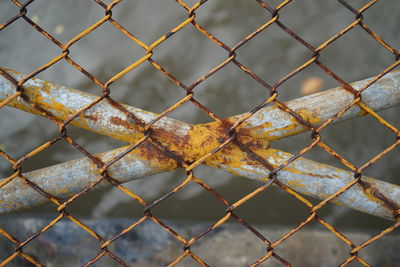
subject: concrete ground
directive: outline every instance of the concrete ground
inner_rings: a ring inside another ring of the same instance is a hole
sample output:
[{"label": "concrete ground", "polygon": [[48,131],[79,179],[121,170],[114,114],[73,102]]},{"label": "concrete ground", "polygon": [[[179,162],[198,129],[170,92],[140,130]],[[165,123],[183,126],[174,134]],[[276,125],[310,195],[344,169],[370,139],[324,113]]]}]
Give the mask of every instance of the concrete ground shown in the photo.
[{"label": "concrete ground", "polygon": [[[67,219],[63,219],[49,230],[33,240],[22,250],[34,257],[46,266],[81,266],[97,255],[100,251],[100,243],[83,230]],[[225,224],[206,235],[197,242],[191,246],[191,251],[211,266],[247,266],[254,261],[263,256],[266,252],[263,242],[242,226],[237,224]],[[163,266],[171,262],[183,253],[183,244],[176,240],[173,236],[151,221],[147,221],[109,245],[109,249],[131,266]],[[294,266],[337,266],[349,257],[350,247],[326,229],[310,229],[306,227],[276,247],[274,251]],[[363,259],[373,266],[399,266],[400,260],[400,234],[393,233],[364,248],[359,254]],[[7,219],[0,222],[1,227],[22,241],[52,220],[48,219],[20,218]],[[136,221],[133,219],[112,219],[108,220],[89,220],[84,222],[106,240],[112,237],[131,224]],[[208,227],[212,223],[180,223],[168,221],[166,223],[188,240]],[[257,230],[270,240],[274,241],[291,229],[280,227],[256,226]],[[363,243],[378,232],[372,233],[351,231],[343,233],[357,245]],[[10,256],[13,252],[13,244],[4,237],[0,235],[0,261]],[[121,266],[107,255],[91,266]],[[6,266],[31,266],[26,261],[19,257]],[[188,257],[176,266],[201,266]],[[274,258],[269,258],[261,266],[284,266]],[[362,266],[358,262],[353,262],[347,266]]]}]

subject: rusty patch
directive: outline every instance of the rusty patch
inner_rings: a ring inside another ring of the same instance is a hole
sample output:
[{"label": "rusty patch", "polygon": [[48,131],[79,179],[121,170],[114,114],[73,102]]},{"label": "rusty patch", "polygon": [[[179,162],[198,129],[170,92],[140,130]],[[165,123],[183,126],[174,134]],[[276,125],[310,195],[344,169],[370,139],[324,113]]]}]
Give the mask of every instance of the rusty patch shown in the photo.
[{"label": "rusty patch", "polygon": [[334,179],[334,177],[329,175],[321,175],[314,173],[306,172],[302,171],[301,173],[305,175],[306,175],[319,178],[323,178]]},{"label": "rusty patch", "polygon": [[254,139],[244,144],[246,145],[246,146],[254,150],[261,150],[268,149],[270,147],[269,142],[260,140],[258,139]]},{"label": "rusty patch", "polygon": [[372,184],[368,182],[362,181],[360,179],[359,183],[362,187],[364,192],[368,195],[380,201],[385,207],[389,208],[393,212],[393,216],[396,217],[397,212],[400,208],[400,206],[396,203],[388,198],[383,194]]},{"label": "rusty patch", "polygon": [[112,116],[110,119],[110,123],[114,124],[115,125],[122,126],[128,129],[131,128],[130,124],[124,120],[123,120],[120,118],[116,116]]},{"label": "rusty patch", "polygon": [[176,135],[174,131],[167,131],[161,128],[151,128],[152,132],[152,138],[155,139],[160,142],[170,144],[176,147],[184,147],[184,145],[188,143],[190,138],[188,135],[183,136],[179,135]]},{"label": "rusty patch", "polygon": [[84,116],[85,118],[90,120],[93,121],[97,122],[98,121],[98,117],[93,115],[89,115],[85,114]]},{"label": "rusty patch", "polygon": [[144,127],[145,123],[132,113],[127,110],[126,109],[125,107],[114,100],[112,98],[108,97],[106,99],[109,104],[118,110],[127,115],[127,116],[131,121],[133,119],[138,126],[143,127]]},{"label": "rusty patch", "polygon": [[153,162],[158,162],[163,165],[167,165],[167,164],[171,163],[171,158],[166,155],[158,148],[154,145],[152,144],[148,141],[147,141],[141,145],[137,148],[141,157],[142,158],[148,161]]}]

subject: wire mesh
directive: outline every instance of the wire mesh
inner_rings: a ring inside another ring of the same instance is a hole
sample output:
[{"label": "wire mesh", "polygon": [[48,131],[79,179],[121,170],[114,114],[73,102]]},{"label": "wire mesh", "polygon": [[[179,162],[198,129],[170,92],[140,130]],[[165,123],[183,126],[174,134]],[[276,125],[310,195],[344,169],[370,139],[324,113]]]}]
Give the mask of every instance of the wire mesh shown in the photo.
[{"label": "wire mesh", "polygon": [[[285,0],[274,7],[261,0],[255,0],[269,18],[264,23],[233,46],[228,46],[199,23],[196,19],[196,13],[208,2],[203,0],[195,3],[191,6],[180,0],[176,0],[177,6],[187,13],[187,18],[152,43],[148,44],[137,37],[113,18],[112,10],[122,1],[115,0],[108,4],[98,0],[94,0],[104,11],[104,16],[68,41],[63,43],[57,39],[27,15],[30,5],[36,0],[31,0],[24,3],[16,0],[10,0],[20,11],[0,26],[0,32],[17,21],[23,21],[40,33],[59,48],[59,54],[21,79],[15,79],[11,72],[5,69],[0,69],[0,74],[15,86],[15,93],[0,103],[0,109],[13,101],[21,99],[30,105],[33,111],[47,118],[58,127],[58,135],[17,159],[0,150],[0,155],[11,164],[14,173],[0,183],[0,188],[18,178],[57,206],[58,216],[40,230],[24,240],[19,240],[8,233],[6,229],[0,229],[0,234],[15,244],[15,252],[3,259],[1,267],[20,257],[37,266],[43,266],[34,256],[24,252],[24,246],[51,228],[64,218],[68,218],[98,241],[101,252],[87,262],[85,266],[93,265],[103,257],[110,257],[122,266],[130,266],[109,249],[110,245],[145,221],[151,220],[179,241],[183,248],[181,255],[165,264],[169,266],[176,265],[184,259],[189,258],[203,266],[208,266],[207,262],[193,252],[191,247],[205,236],[214,231],[230,219],[236,221],[251,232],[265,244],[265,254],[247,265],[258,266],[272,257],[286,266],[291,266],[290,259],[283,258],[274,249],[313,221],[319,223],[343,241],[343,246],[348,246],[349,256],[339,265],[344,267],[355,260],[364,266],[371,266],[358,254],[362,249],[395,230],[399,225],[399,208],[388,201],[386,197],[363,180],[363,171],[380,160],[400,143],[399,130],[375,112],[362,101],[361,93],[397,67],[400,63],[399,51],[385,41],[364,22],[364,13],[379,1],[375,0],[367,2],[360,8],[356,8],[344,0],[337,0],[340,4],[354,14],[354,21],[316,47],[305,40],[281,21],[280,12],[293,1]],[[97,179],[84,189],[65,200],[51,195],[24,175],[21,164],[61,140],[66,141],[97,167]],[[287,81],[311,65],[317,66],[334,79],[346,90],[355,96],[353,102],[317,126],[279,99],[279,89]],[[319,210],[355,185],[359,185],[374,196],[387,204],[391,210],[395,222],[389,227],[363,243],[357,244],[352,241],[332,225],[319,216]],[[102,88],[102,95],[61,121],[49,108],[40,105],[33,97],[26,93],[25,83],[60,61],[65,61]],[[269,104],[273,104],[311,132],[309,144],[281,164],[275,166],[265,158],[257,154],[242,134],[241,127],[255,114]],[[395,134],[396,140],[387,148],[360,166],[354,165],[321,140],[321,131],[341,117],[353,106],[357,106]],[[358,91],[353,86],[320,61],[320,54],[344,35],[350,35],[353,28],[360,28],[390,53],[393,57],[393,63],[374,77]],[[277,179],[278,173],[316,146],[318,146],[337,159],[354,172],[354,180],[336,192],[315,205]],[[110,86],[129,72],[148,62],[187,95],[148,122],[138,117],[127,108],[110,97]],[[269,97],[260,104],[249,111],[233,123],[219,117],[196,99],[196,88],[210,77],[228,65],[235,66],[262,86],[269,92]],[[107,101],[116,109],[132,119],[134,130],[140,133],[130,140],[130,145],[106,161],[90,153],[68,134],[66,126],[74,122],[87,111],[102,102]],[[106,240],[87,225],[68,211],[69,205],[103,183],[108,183],[130,197],[144,208],[143,216],[114,237]],[[69,56],[72,47],[105,23],[109,23],[143,49],[144,56],[103,82],[84,68]],[[262,31],[268,31],[271,25],[275,25],[310,51],[311,56],[300,66],[295,68],[272,84],[268,83],[239,61],[236,53]],[[180,184],[158,199],[148,202],[114,178],[109,169],[130,153],[144,146],[171,161],[173,165],[183,169],[186,173],[186,177]],[[206,162],[218,153],[225,153],[227,149],[234,147],[238,149],[270,171],[266,184],[234,202],[229,202],[199,177],[194,174],[196,167]],[[192,27],[215,45],[225,50],[227,58],[190,84],[183,83],[153,58],[155,49],[187,27]],[[152,214],[153,208],[186,186],[189,182],[196,183],[209,192],[226,207],[226,213],[206,229],[189,238],[185,238],[160,218]],[[236,214],[235,210],[244,203],[269,188],[274,184],[295,198],[310,211],[307,217],[294,228],[274,241],[270,240],[244,219]],[[180,146],[176,147],[165,141],[165,137],[155,125],[169,114],[189,102],[206,114],[221,130],[215,133],[215,140],[211,148],[190,154],[180,151]]]}]

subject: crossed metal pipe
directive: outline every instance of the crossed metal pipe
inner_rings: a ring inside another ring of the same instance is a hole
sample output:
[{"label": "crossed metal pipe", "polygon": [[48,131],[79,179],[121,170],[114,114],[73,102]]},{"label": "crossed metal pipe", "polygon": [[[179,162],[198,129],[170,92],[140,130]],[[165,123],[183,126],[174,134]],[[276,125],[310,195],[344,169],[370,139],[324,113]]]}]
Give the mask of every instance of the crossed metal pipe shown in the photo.
[{"label": "crossed metal pipe", "polygon": [[[325,200],[343,188],[347,188],[344,192],[329,200],[333,203],[340,204],[364,212],[393,220],[399,214],[400,200],[400,186],[363,176],[362,182],[356,182],[353,173],[300,157],[288,165],[276,172],[276,180],[284,186],[302,194]],[[153,135],[160,144],[188,162],[194,162],[213,151],[213,155],[205,159],[204,164],[222,169],[240,176],[268,183],[270,170],[235,144],[228,142],[226,129],[216,121],[204,124],[191,125],[164,116],[158,120],[158,114],[121,104],[128,111],[146,124],[156,121],[152,126]],[[269,142],[310,130],[274,104],[263,108],[253,115],[243,114],[225,119],[226,125],[233,125],[246,116],[246,120],[237,128],[236,137],[250,149],[275,168],[289,160],[293,155],[270,147]],[[148,142],[143,142],[121,158],[117,157],[131,146],[123,147],[95,155],[106,163],[108,174],[121,183],[177,168],[179,164],[173,157],[168,157]],[[24,174],[24,176],[48,193],[60,198],[69,198],[97,181],[102,170],[87,157],[62,163]],[[72,120],[69,124],[133,144],[143,139],[143,131],[135,120],[117,107],[111,100],[103,99]],[[354,95],[339,87],[287,102],[286,105],[314,127],[318,127],[332,117],[337,117],[333,123],[364,115],[366,113],[358,105],[354,105],[339,117],[337,113],[354,101]],[[34,78],[24,82],[24,92],[31,100],[50,112],[59,120],[66,121],[74,114],[99,99],[99,97]],[[20,179],[0,180],[0,184],[7,182],[0,190],[0,215],[14,211],[38,205],[50,201]],[[362,92],[361,96],[366,108],[377,111],[400,104],[400,72],[390,72]],[[14,84],[0,75],[0,102],[9,98],[16,93]],[[43,115],[20,97],[8,101],[8,105],[37,115]],[[352,87],[357,90],[370,82],[372,78],[353,83]],[[24,75],[14,71],[3,69],[17,80],[23,79]],[[96,188],[111,184],[103,181]],[[225,141],[227,146],[216,150]]]}]

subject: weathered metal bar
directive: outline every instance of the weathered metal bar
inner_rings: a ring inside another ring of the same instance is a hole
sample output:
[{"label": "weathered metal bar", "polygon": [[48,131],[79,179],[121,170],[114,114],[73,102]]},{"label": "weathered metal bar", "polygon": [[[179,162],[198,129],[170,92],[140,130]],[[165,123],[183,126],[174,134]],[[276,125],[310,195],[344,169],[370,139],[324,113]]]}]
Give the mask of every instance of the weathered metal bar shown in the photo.
[{"label": "weathered metal bar", "polygon": [[[30,100],[45,109],[51,112],[54,116],[62,121],[66,120],[85,107],[99,99],[99,97],[77,90],[69,88],[35,78],[31,78],[24,85],[24,94],[29,96]],[[136,122],[106,99],[104,99],[81,114],[69,123],[72,125],[114,138],[132,143],[136,142],[142,138],[143,134]],[[164,117],[154,124],[154,128],[167,132],[173,132],[177,135],[185,136],[191,127],[189,125],[167,117]],[[14,84],[0,74],[0,101],[4,100],[16,93],[16,89]],[[157,117],[157,114],[127,105],[121,104],[124,108],[145,123],[148,123]],[[43,115],[36,109],[30,105],[19,96],[12,101],[8,105],[36,115]],[[21,80],[25,75],[8,69],[3,69],[17,81]]]},{"label": "weathered metal bar", "polygon": [[[50,111],[61,120],[65,120],[89,104],[95,101],[98,97],[38,79],[34,78],[27,81],[24,85],[26,94],[36,103]],[[135,122],[106,100],[102,101],[89,109],[71,122],[72,125],[121,140],[133,143],[143,137]],[[296,121],[291,115],[273,105],[262,109],[245,121],[240,127],[241,131],[252,138],[264,139],[268,141],[276,140],[284,137],[306,131],[309,129]],[[286,105],[296,112],[313,125],[317,126],[335,114],[354,100],[354,96],[343,88],[339,87],[286,102]],[[373,110],[377,111],[398,105],[400,101],[400,71],[388,73],[362,93],[362,101]],[[184,138],[192,130],[192,126],[167,117],[163,117],[153,125],[154,129],[159,130],[158,135],[173,133]],[[15,86],[0,74],[0,102],[15,93]],[[121,105],[146,123],[148,123],[157,117],[157,114],[122,104]],[[35,114],[41,115],[39,112],[19,97],[7,105]],[[338,122],[366,114],[358,106],[354,106],[333,122]],[[359,89],[373,78],[351,84],[355,89]],[[22,79],[23,74],[6,69],[16,80]],[[243,115],[239,115],[226,119],[226,122],[232,124]],[[217,128],[216,122],[205,124],[208,129]]]},{"label": "weathered metal bar", "polygon": [[[28,179],[33,182],[46,192],[58,198],[64,199],[72,196],[95,182],[101,177],[99,168],[88,158],[73,160],[38,170],[23,174]],[[124,183],[129,181],[160,172],[172,170],[177,167],[176,161],[164,156],[154,153],[153,159],[144,159],[147,144],[144,144],[135,150],[136,154],[130,153],[125,156],[107,169],[108,174],[120,183]],[[4,186],[0,188],[0,215],[50,202],[49,200],[36,191],[26,183],[20,177],[16,177]],[[117,149],[96,155],[101,161],[107,162],[125,151],[129,147],[122,147]],[[108,181],[102,181],[95,187],[98,189],[110,185]]]},{"label": "weathered metal bar", "polygon": [[[332,195],[355,180],[353,173],[324,164],[303,158],[299,158],[277,173],[277,179],[286,186],[300,193],[320,199],[325,199]],[[367,177],[362,177],[362,183],[356,183],[330,202],[342,205],[370,214],[388,219],[393,220],[395,213],[400,211],[400,186],[375,179]],[[243,158],[241,159],[230,153],[220,153],[208,162],[208,165],[216,167],[240,176],[264,182],[268,182],[268,178],[269,170],[262,165],[254,161]],[[263,151],[260,150],[256,152],[275,167],[280,165],[293,156],[288,153],[270,148]]]},{"label": "weathered metal bar", "polygon": [[[341,87],[337,87],[329,90],[317,93],[286,102],[287,106],[298,114],[304,119],[314,126],[318,126],[354,101],[354,95]],[[308,128],[297,121],[288,113],[280,109],[275,105],[271,105],[260,110],[244,122],[240,128],[247,130],[248,134],[255,138],[264,138],[270,141],[277,140],[292,135],[309,130]],[[387,74],[362,92],[362,101],[372,110],[377,111],[389,108],[400,104],[400,71],[396,71]],[[368,114],[357,105],[355,105],[333,122],[338,122]],[[351,84],[355,90],[359,90],[374,78],[369,78]],[[239,115],[228,119],[235,122],[243,115]]]},{"label": "weathered metal bar", "polygon": [[[277,179],[290,188],[300,193],[321,199],[325,199],[353,181],[354,177],[352,173],[303,158],[299,158],[287,167],[277,172]],[[99,168],[87,158],[83,158],[48,167],[43,169],[24,174],[25,177],[29,179],[47,192],[59,198],[66,198],[81,191],[99,178]],[[357,183],[331,202],[352,208],[370,214],[389,219],[393,219],[393,212],[400,207],[400,187],[396,185],[363,176],[363,186]],[[109,168],[108,171],[111,176],[122,183],[157,173],[176,169],[177,163],[167,157],[156,158],[157,153],[152,160],[144,160],[143,156],[147,153],[145,147],[136,149],[134,153],[128,154]],[[268,182],[269,170],[259,163],[243,155],[239,156],[240,150],[233,143],[227,150],[216,154],[208,161],[208,165],[222,169],[237,175],[264,182]],[[16,178],[0,189],[0,215],[14,211],[42,204],[49,201],[29,186],[22,179]],[[275,167],[289,159],[293,155],[274,149],[269,148],[255,151]],[[110,160],[124,151],[126,147],[97,155],[104,161]],[[109,182],[102,182],[95,189],[107,186]]]},{"label": "weathered metal bar", "polygon": [[[227,136],[226,129],[215,122],[201,125],[190,125],[164,117],[154,124],[155,136],[162,143],[186,160],[191,161],[198,159],[218,146]],[[321,164],[303,159],[299,159],[278,173],[278,179],[289,187],[308,195],[323,199],[342,187],[333,187],[330,183],[345,186],[353,174]],[[66,120],[73,114],[97,99],[97,97],[36,79],[31,80],[24,84],[25,89],[24,93],[28,95],[32,101],[49,110],[60,120]],[[135,122],[130,121],[126,114],[122,112],[106,100],[102,101],[81,114],[71,124],[102,134],[130,142],[134,142],[143,137]],[[368,180],[369,190],[353,186],[351,195],[343,193],[337,202],[372,214],[388,218],[397,204],[399,187],[375,180]],[[265,180],[268,175],[268,170],[258,162],[251,159],[235,145],[230,144],[220,152],[212,156],[203,163],[224,169],[240,175],[248,175],[251,179]],[[252,150],[260,154],[270,162],[276,166],[288,159],[292,155],[269,148],[268,135],[258,136],[253,127],[244,126],[238,129],[240,139],[245,141]],[[145,146],[142,150],[135,150],[128,155],[136,162],[141,162],[148,167],[147,173],[153,173],[170,170],[176,163],[165,164],[159,161],[162,155]],[[83,179],[83,175],[71,175],[63,176],[62,172],[69,169],[69,163],[64,163],[47,168],[44,177],[51,174],[65,178],[73,185],[82,183],[78,180]],[[363,97],[364,102],[376,109],[386,108],[399,103],[399,98],[386,95],[379,94],[381,99],[375,101],[371,98],[369,103],[369,96]],[[15,92],[14,85],[4,78],[0,82],[0,100],[5,99]],[[146,123],[154,119],[158,115],[124,105],[124,107]],[[39,113],[18,97],[8,104],[32,113]],[[87,183],[81,186],[68,188],[64,192],[57,191],[58,187],[54,187],[52,192],[61,197],[66,197],[62,194],[73,194],[86,187]],[[311,106],[302,113],[301,108],[295,110],[308,117],[316,98],[307,98],[303,100]],[[128,180],[140,177],[132,168],[130,172],[123,173]],[[306,129],[290,131],[299,127],[293,124],[287,132],[292,134]],[[384,200],[373,197],[372,191],[386,197]],[[261,125],[269,127],[265,120],[259,120],[257,128]],[[19,81],[21,74],[12,71],[13,76]],[[270,116],[270,122],[278,122],[279,117]],[[34,172],[27,175],[31,180],[39,174]],[[297,101],[299,105],[303,103],[298,100],[287,102],[289,106]],[[393,84],[396,93],[399,89],[396,80]],[[325,97],[332,98],[331,91],[325,92]],[[236,121],[237,117],[225,120],[229,123]],[[359,112],[353,112],[351,116],[364,115]],[[45,179],[39,180],[40,182],[49,184]],[[393,90],[384,86],[382,90]],[[88,175],[92,173],[87,167]],[[256,140],[257,136],[264,140]],[[277,114],[273,109],[271,114]],[[69,181],[75,178],[79,181]],[[13,193],[8,190],[8,196]],[[388,209],[388,203],[393,206]],[[284,127],[279,129],[285,131]]]}]

